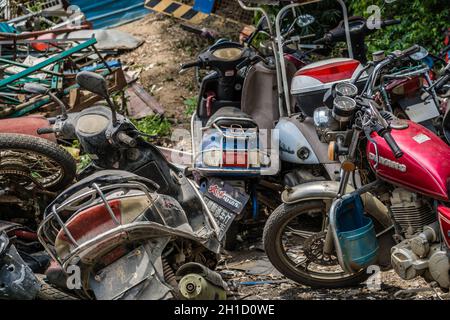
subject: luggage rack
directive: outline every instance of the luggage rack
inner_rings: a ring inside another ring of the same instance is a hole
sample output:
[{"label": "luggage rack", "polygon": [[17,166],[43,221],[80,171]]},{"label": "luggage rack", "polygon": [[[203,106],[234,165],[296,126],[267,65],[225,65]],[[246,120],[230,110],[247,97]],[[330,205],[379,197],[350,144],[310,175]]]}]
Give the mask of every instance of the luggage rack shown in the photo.
[{"label": "luggage rack", "polygon": [[[122,224],[117,217],[113,210],[110,203],[114,200],[122,200],[131,197],[141,196],[145,195],[150,203],[149,208],[154,206],[155,201],[160,197],[156,192],[151,192],[143,183],[137,182],[126,182],[109,185],[100,186],[96,183],[92,183],[89,190],[75,196],[71,197],[60,205],[54,204],[51,208],[49,214],[45,216],[37,232],[38,238],[40,242],[53,259],[57,262],[65,269],[72,263],[78,263],[79,258],[82,254],[100,243],[132,231],[139,223],[133,222]],[[106,231],[99,233],[92,238],[81,243],[69,229],[69,224],[82,212],[87,209],[102,205],[105,207],[110,219],[113,223],[114,227]],[[59,258],[56,249],[56,239],[62,231],[71,245],[70,252],[63,259]],[[64,223],[61,213],[65,211],[74,211]],[[159,218],[166,224],[164,217],[158,210],[154,210],[158,212]],[[124,193],[133,190],[140,191],[129,195]],[[148,221],[142,221],[141,223],[148,223]]]}]

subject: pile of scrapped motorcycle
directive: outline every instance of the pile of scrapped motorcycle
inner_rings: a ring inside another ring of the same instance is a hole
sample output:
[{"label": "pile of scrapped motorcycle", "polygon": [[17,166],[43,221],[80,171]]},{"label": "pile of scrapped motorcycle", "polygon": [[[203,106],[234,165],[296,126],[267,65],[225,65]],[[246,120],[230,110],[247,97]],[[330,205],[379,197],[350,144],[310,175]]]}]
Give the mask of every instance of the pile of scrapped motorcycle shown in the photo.
[{"label": "pile of scrapped motorcycle", "polygon": [[[82,150],[91,157],[92,163],[75,177],[75,162],[65,150],[54,142],[33,136],[0,134],[1,219],[0,224],[0,299],[226,299],[227,285],[215,270],[223,249],[232,250],[254,229],[263,230],[264,249],[272,264],[285,276],[299,283],[313,287],[335,288],[360,284],[370,275],[366,270],[372,264],[384,269],[392,267],[401,278],[408,280],[421,276],[434,287],[440,287],[445,293],[450,287],[450,118],[447,97],[449,93],[450,65],[444,62],[448,47],[435,56],[418,46],[387,54],[379,52],[373,54],[373,61],[368,61],[364,37],[374,32],[363,18],[348,18],[345,4],[340,0],[344,19],[337,27],[316,40],[304,32],[317,21],[298,3],[273,1],[269,4],[284,4],[273,22],[263,7],[268,1],[251,1],[254,5],[238,0],[243,9],[259,12],[262,18],[243,43],[220,40],[200,54],[197,61],[183,65],[181,69],[196,68],[200,86],[198,104],[191,121],[192,154],[189,165],[179,163],[180,153],[174,151],[170,154],[149,142],[152,138],[138,130],[126,116],[119,114],[103,77],[97,73],[82,70],[76,77],[77,84],[85,90],[100,96],[107,102],[76,113],[66,113],[49,120],[52,126],[37,129],[37,133],[57,137],[59,142],[78,140]],[[323,59],[337,43],[347,43],[346,58]],[[49,89],[39,84],[25,84],[24,90],[37,94],[49,94]],[[398,23],[395,19],[380,22],[383,28]],[[439,74],[434,72],[440,63],[444,66]]]}]

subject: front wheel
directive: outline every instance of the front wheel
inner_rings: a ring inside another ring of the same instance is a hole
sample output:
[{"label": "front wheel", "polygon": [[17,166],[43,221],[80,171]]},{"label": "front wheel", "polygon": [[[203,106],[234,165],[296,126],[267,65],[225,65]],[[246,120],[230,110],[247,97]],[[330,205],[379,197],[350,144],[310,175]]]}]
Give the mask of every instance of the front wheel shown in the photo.
[{"label": "front wheel", "polygon": [[307,201],[292,205],[282,204],[270,216],[265,226],[263,236],[264,248],[269,259],[275,268],[288,278],[296,282],[313,287],[334,288],[356,285],[366,280],[369,275],[363,270],[355,274],[346,273],[340,266],[337,258],[334,254],[328,255],[324,254],[323,249],[326,233],[326,205],[324,201],[318,200],[316,201]]}]

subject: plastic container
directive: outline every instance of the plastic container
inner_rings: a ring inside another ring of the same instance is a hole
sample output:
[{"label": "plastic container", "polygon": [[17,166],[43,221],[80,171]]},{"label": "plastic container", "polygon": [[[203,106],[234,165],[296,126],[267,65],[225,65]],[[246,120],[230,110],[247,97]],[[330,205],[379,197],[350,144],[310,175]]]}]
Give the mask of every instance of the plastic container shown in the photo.
[{"label": "plastic container", "polygon": [[335,229],[337,237],[337,243],[340,247],[341,255],[341,262],[348,271],[356,272],[371,265],[376,262],[378,254],[379,247],[373,223],[371,219],[364,215],[364,210],[360,195],[354,196],[347,196],[336,206],[335,217]]}]

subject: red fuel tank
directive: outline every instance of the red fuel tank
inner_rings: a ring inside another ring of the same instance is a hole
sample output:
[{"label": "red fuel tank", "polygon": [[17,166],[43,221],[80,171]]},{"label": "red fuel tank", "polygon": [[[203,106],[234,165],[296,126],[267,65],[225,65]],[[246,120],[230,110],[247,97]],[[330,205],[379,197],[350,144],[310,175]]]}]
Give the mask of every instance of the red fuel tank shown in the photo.
[{"label": "red fuel tank", "polygon": [[448,189],[448,185],[450,174],[450,147],[432,132],[422,126],[407,120],[408,127],[404,129],[393,129],[392,132],[393,137],[404,154],[401,158],[396,159],[391,150],[383,138],[373,132],[372,137],[376,142],[378,147],[379,161],[377,168],[374,168],[376,155],[373,143],[369,142],[367,145],[367,154],[371,167],[376,173],[378,177],[394,184],[431,197],[437,199],[447,201],[449,200]]}]

